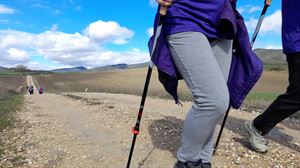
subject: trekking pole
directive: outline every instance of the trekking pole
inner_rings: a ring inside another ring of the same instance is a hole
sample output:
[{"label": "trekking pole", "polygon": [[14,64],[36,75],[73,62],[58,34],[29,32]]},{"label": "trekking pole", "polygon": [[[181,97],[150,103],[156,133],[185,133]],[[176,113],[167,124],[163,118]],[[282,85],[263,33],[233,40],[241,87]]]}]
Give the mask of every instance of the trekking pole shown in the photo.
[{"label": "trekking pole", "polygon": [[[265,0],[265,4],[260,16],[260,17],[255,30],[251,40],[251,50],[253,46],[257,36],[262,23],[268,8],[271,4],[272,0]],[[230,105],[227,110],[222,123],[221,126],[217,139],[217,140],[215,144],[213,154],[215,154],[221,137],[226,121],[230,110]]]},{"label": "trekking pole", "polygon": [[265,4],[261,14],[257,25],[254,33],[251,40],[251,49],[253,46],[259,31],[264,18],[268,8],[271,4],[272,0],[265,0]]},{"label": "trekking pole", "polygon": [[[153,67],[153,63],[150,59],[150,61],[147,74],[143,92],[139,110],[138,115],[135,126],[132,128],[133,138],[131,147],[127,164],[127,168],[131,167],[130,166],[132,156],[136,140],[137,136],[139,133],[139,129],[143,112],[145,102],[151,77]],[[156,33],[155,33],[153,46],[150,55],[152,59],[153,57],[154,55],[155,57],[155,50],[157,46],[157,41],[161,33],[162,25],[162,17],[166,14],[167,8],[162,6],[160,6],[160,9],[158,19],[158,25],[156,29]]]}]

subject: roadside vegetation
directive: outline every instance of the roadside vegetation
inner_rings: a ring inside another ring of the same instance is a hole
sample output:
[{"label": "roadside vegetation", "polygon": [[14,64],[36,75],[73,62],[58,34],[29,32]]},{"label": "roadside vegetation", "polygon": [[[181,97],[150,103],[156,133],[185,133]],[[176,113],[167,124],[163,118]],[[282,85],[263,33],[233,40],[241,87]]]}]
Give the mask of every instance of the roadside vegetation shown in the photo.
[{"label": "roadside vegetation", "polygon": [[[18,119],[16,116],[17,111],[19,111],[23,108],[24,102],[24,93],[26,89],[25,80],[25,76],[20,72],[9,70],[7,71],[0,71],[0,168],[5,167],[14,167],[18,165],[22,164],[23,157],[17,154],[18,147],[13,142],[14,134],[11,130],[19,126]],[[1,162],[5,160],[9,160],[11,164],[9,165],[2,165]]]},{"label": "roadside vegetation", "polygon": [[251,92],[246,98],[243,104],[243,108],[244,107],[246,111],[258,111],[260,112],[269,105],[272,101],[276,99],[276,97],[280,94],[278,93],[273,93],[255,92]]},{"label": "roadside vegetation", "polygon": [[265,64],[264,67],[265,70],[270,71],[288,71],[288,65],[286,64]]},{"label": "roadside vegetation", "polygon": [[22,73],[14,71],[0,71],[0,132],[4,129],[11,126],[13,123],[14,119],[14,113],[19,110],[20,110],[23,105],[23,95],[26,91],[25,78]]},{"label": "roadside vegetation", "polygon": [[4,96],[6,97],[0,99],[0,131],[4,131],[3,130],[12,126],[15,120],[14,114],[22,108],[23,104],[23,96],[24,95],[15,93],[15,94],[7,96]]},{"label": "roadside vegetation", "polygon": [[0,76],[1,78],[5,76],[10,76],[23,75],[22,73],[8,70],[6,71],[0,71]]},{"label": "roadside vegetation", "polygon": [[14,136],[15,137],[14,133],[10,131],[12,129],[19,126],[17,117],[16,116],[16,112],[22,109],[24,102],[24,95],[21,93],[13,93],[15,94],[7,95],[0,99],[0,160],[9,160],[10,165],[1,165],[1,163],[0,162],[0,167],[12,166],[13,167],[20,165],[23,163],[24,159],[21,155],[18,154],[18,148],[13,141]]},{"label": "roadside vegetation", "polygon": [[13,72],[0,72],[0,99],[6,96],[12,95],[16,93],[24,93],[26,89],[26,85],[25,80],[26,77],[22,74],[17,73]]}]

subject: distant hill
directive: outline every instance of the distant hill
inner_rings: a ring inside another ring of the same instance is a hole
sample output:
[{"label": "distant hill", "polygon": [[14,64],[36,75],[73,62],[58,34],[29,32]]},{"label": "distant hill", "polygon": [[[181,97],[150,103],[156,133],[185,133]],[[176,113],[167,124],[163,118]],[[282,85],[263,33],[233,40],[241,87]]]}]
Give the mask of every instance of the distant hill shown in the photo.
[{"label": "distant hill", "polygon": [[6,70],[7,68],[0,66],[0,70]]},{"label": "distant hill", "polygon": [[97,67],[90,70],[109,70],[120,69],[124,69],[128,68],[128,65],[126,64],[118,64],[114,65],[108,65],[100,67]]},{"label": "distant hill", "polygon": [[149,63],[150,62],[144,62],[146,63],[133,64],[129,65],[135,67],[137,68],[138,67],[148,67]]},{"label": "distant hill", "polygon": [[62,73],[77,72],[82,72],[88,70],[87,68],[83,66],[78,66],[80,67],[65,68],[51,70],[50,72],[58,73]]},{"label": "distant hill", "polygon": [[[285,69],[286,67],[286,57],[283,53],[281,49],[255,49],[254,51],[263,62],[266,65],[284,65]],[[132,64],[124,64],[126,63],[110,65],[99,67],[95,67],[97,68],[90,69],[90,71],[113,70],[121,70],[130,68],[147,67],[149,63],[150,62],[144,62],[146,63]],[[41,73],[44,72],[44,73],[49,72],[60,73],[77,72],[81,72],[89,70],[87,68],[83,66],[79,66],[79,67],[66,68],[56,69],[49,71],[40,71]],[[0,66],[0,71],[7,70],[9,70],[7,68]]]},{"label": "distant hill", "polygon": [[95,68],[91,69],[92,71],[97,70],[120,70],[130,68],[145,67],[149,64],[147,63],[142,63],[138,64],[121,64],[109,65]]},{"label": "distant hill", "polygon": [[[283,53],[281,49],[255,49],[254,51],[263,62],[266,65],[285,65],[284,68],[286,65],[286,57]],[[134,64],[121,64],[109,65],[101,67],[97,67],[90,70],[92,71],[103,70],[119,70],[131,68],[143,67],[147,67],[149,63],[147,61],[146,63]]]},{"label": "distant hill", "polygon": [[286,57],[283,53],[281,49],[255,49],[254,51],[264,63],[265,64],[274,64],[272,65],[281,64],[286,64]]}]

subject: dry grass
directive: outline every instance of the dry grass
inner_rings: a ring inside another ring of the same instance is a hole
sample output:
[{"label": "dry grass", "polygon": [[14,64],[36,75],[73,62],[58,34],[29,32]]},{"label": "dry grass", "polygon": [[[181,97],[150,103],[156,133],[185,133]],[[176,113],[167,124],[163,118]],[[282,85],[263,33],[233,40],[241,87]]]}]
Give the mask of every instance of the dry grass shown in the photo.
[{"label": "dry grass", "polygon": [[[42,87],[43,87],[46,92],[53,92],[57,93],[66,92],[82,92],[86,91],[91,92],[100,92],[121,93],[138,95],[142,95],[147,69],[148,68],[134,68],[134,69],[107,71],[101,71],[77,73],[53,74],[34,76],[36,83]],[[287,72],[269,71],[264,71],[264,72],[261,78],[247,97],[243,104],[246,109],[263,110],[271,101],[275,99],[277,95],[284,92],[287,85],[288,85],[287,78]],[[153,97],[170,98],[158,80],[157,75],[157,70],[154,69],[149,89],[148,95]],[[180,80],[178,91],[179,97],[181,101],[188,101],[192,100],[192,97],[184,82]]]},{"label": "dry grass", "polygon": [[[126,93],[139,95],[142,94],[143,89],[147,70],[146,68],[134,68],[136,69],[131,69],[116,71],[98,71],[94,72],[74,73],[57,74],[53,74],[38,76],[33,76],[39,85],[49,92],[67,92],[71,91],[80,92],[85,91],[86,87],[88,92],[100,91],[104,91],[116,93]],[[252,92],[267,93],[283,93],[287,85],[287,72],[265,71],[259,81],[254,88]],[[149,95],[161,97],[166,97],[166,94],[162,86],[159,82],[157,78],[157,73],[156,69],[154,69],[149,89]],[[191,95],[185,84],[181,80],[178,93],[185,97]]]},{"label": "dry grass", "polygon": [[[136,68],[132,69],[115,71],[101,71],[93,72],[75,73],[43,75],[44,76],[34,76],[40,86],[44,88],[46,92],[81,92],[86,91],[86,87],[88,92],[100,92],[123,93],[138,95],[141,95],[143,90],[147,69],[145,68]],[[164,97],[168,97],[164,90],[162,86],[158,81],[157,76],[157,71],[154,69],[150,83],[148,95],[153,96]],[[186,84],[181,83],[180,90],[184,90],[184,93],[188,93],[188,91],[184,85]]]},{"label": "dry grass", "polygon": [[[1,73],[0,74],[0,160],[2,160],[7,152],[16,152],[17,149],[11,141],[14,137],[10,135],[7,131],[13,126],[15,126],[19,124],[19,123],[15,121],[17,120],[15,116],[17,111],[21,109],[22,109],[24,101],[23,100],[23,95],[21,94],[25,89],[25,77],[20,74],[6,73],[5,74]],[[20,158],[20,157],[16,155],[15,157],[12,157],[12,163],[14,164],[19,162]],[[5,133],[1,131],[6,130]],[[1,168],[3,166],[1,165],[0,165]],[[11,142],[9,143],[6,142]]]},{"label": "dry grass", "polygon": [[271,71],[264,71],[261,78],[260,79],[253,89],[253,92],[272,93],[283,93],[285,90],[288,84],[288,74],[287,72]]},{"label": "dry grass", "polygon": [[4,97],[5,96],[17,93],[24,92],[25,90],[25,76],[19,75],[0,75],[0,99]]},{"label": "dry grass", "polygon": [[287,72],[271,71],[264,71],[262,75],[262,76],[248,96],[247,96],[245,101],[243,103],[243,107],[244,107],[246,111],[250,111],[254,110],[261,111],[267,107],[278,95],[284,92],[288,84],[288,76]]}]

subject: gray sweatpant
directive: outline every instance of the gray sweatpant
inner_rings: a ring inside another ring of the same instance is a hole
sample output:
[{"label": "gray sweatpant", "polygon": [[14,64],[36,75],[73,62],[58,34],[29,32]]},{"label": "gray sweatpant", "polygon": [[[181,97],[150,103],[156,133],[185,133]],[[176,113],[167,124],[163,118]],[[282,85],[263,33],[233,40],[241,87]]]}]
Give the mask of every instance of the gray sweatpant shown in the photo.
[{"label": "gray sweatpant", "polygon": [[206,37],[206,36],[198,32],[184,32],[168,36],[169,47],[175,64],[185,81],[191,91],[194,98],[194,102],[186,117],[183,128],[181,146],[177,154],[177,159],[183,162],[190,161],[197,161],[201,158],[203,162],[211,162],[214,142],[214,133],[216,126],[223,116],[227,109],[229,104],[229,94],[227,85],[227,81],[232,57],[232,40],[218,39],[210,43]]}]

